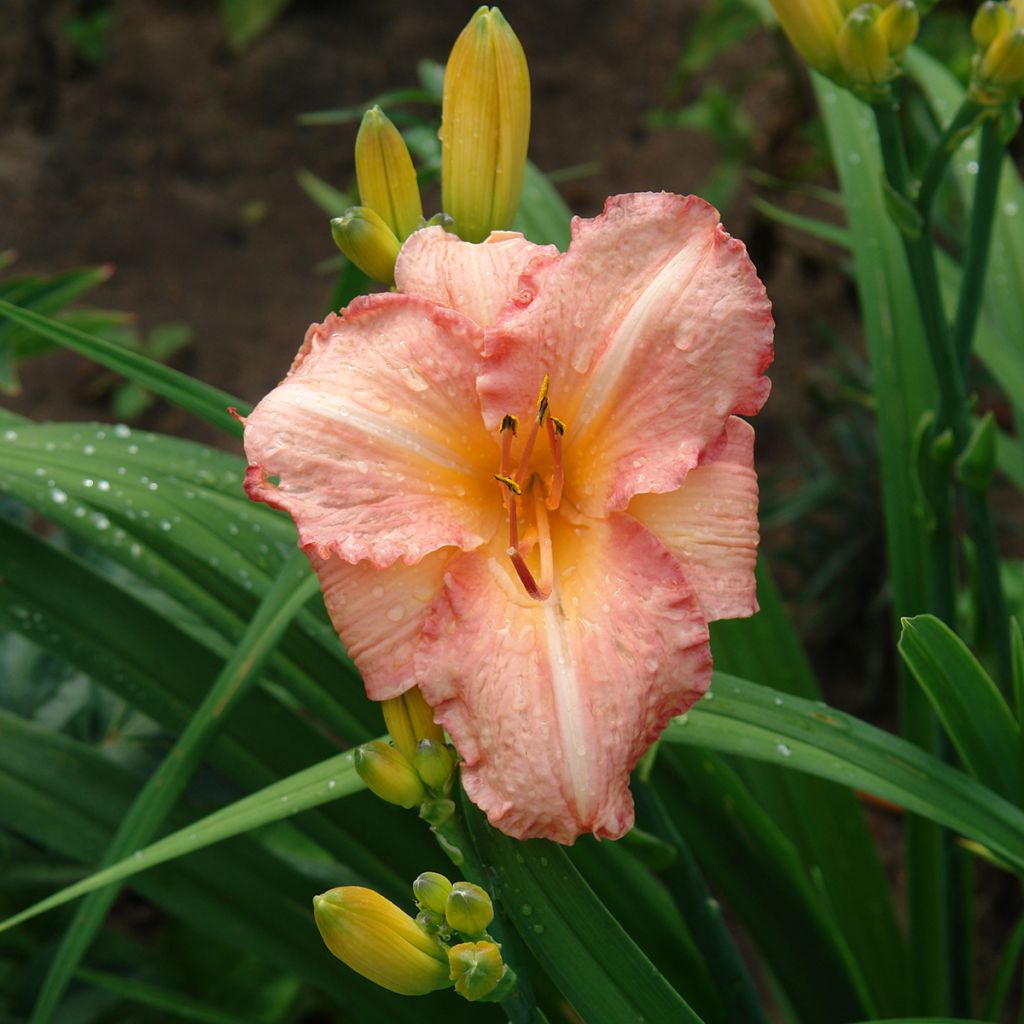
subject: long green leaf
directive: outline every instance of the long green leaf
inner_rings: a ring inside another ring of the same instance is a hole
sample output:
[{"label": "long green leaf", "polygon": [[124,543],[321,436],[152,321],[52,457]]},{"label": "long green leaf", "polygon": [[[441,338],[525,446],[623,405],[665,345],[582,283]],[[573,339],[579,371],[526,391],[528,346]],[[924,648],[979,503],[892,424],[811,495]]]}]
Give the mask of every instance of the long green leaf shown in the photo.
[{"label": "long green leaf", "polygon": [[674,720],[664,734],[664,739],[775,763],[863,790],[956,831],[986,847],[1016,869],[1024,873],[1024,812],[981,784],[911,744],[826,705],[783,694],[736,677],[717,674],[710,699],[706,697],[684,717]]},{"label": "long green leaf", "polygon": [[555,984],[585,1022],[642,1021],[700,1024],[700,1019],[659,973],[590,889],[560,846],[544,841],[517,842],[490,828],[482,814],[464,800],[464,805],[473,841],[483,863],[494,872],[505,912],[526,944],[543,965]]},{"label": "long green leaf", "polygon": [[234,436],[242,436],[242,426],[227,410],[231,406],[244,416],[251,410],[251,405],[147,357],[29,310],[0,298],[0,316],[28,328],[62,346],[76,351],[144,387]]},{"label": "long green leaf", "polygon": [[[283,568],[277,581],[270,589],[241,640],[177,742],[130,807],[101,863],[112,865],[146,844],[155,835],[201,762],[207,748],[234,707],[260,675],[262,668],[292,618],[319,588],[305,556],[297,551]],[[49,1020],[70,980],[118,893],[114,886],[92,893],[78,908],[53,961],[38,995],[31,1021],[41,1024]]]},{"label": "long green leaf", "polygon": [[359,791],[364,786],[355,771],[352,752],[346,752],[296,774],[232,804],[134,853],[130,856],[67,887],[0,923],[1,932],[104,886],[121,881],[164,862],[178,858],[230,837],[242,834]]},{"label": "long green leaf", "polygon": [[933,616],[924,615],[903,620],[903,632],[899,642],[900,654],[928,696],[945,729],[968,770],[982,783],[1012,801],[1019,803],[1021,791],[1021,738],[1019,726],[997,687],[964,643],[948,626]]}]

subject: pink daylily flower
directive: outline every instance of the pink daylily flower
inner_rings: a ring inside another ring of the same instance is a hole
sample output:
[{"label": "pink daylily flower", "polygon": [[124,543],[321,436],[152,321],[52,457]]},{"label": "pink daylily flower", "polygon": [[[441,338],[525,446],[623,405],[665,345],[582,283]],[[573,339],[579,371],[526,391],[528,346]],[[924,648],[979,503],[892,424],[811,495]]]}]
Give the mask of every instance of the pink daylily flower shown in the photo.
[{"label": "pink daylily flower", "polygon": [[418,685],[461,755],[463,785],[496,827],[517,838],[542,837],[570,844],[583,832],[618,839],[634,823],[628,773],[670,718],[687,710],[707,689],[711,666],[707,622],[756,612],[754,569],[758,531],[752,428],[736,416],[756,414],[768,395],[773,325],[769,302],[742,244],[726,234],[714,209],[695,197],[638,193],[610,198],[599,218],[573,221],[573,240],[565,255],[503,231],[474,246],[433,227],[416,232],[405,242],[396,267],[397,292],[364,297],[310,329],[286,379],[258,405],[245,424],[249,495],[290,513],[321,582],[328,610],[373,699],[383,701]]}]

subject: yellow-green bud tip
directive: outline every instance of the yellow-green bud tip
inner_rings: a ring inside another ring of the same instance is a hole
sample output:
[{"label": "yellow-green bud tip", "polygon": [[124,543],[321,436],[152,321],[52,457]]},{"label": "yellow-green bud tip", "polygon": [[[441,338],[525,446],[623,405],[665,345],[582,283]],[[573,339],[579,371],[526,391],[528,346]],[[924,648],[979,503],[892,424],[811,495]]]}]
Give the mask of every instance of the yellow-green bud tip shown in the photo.
[{"label": "yellow-green bud tip", "polygon": [[450,971],[450,978],[459,994],[469,1001],[478,1001],[493,993],[502,980],[506,969],[502,960],[499,947],[493,942],[480,942],[464,943],[451,947],[448,952]]},{"label": "yellow-green bud tip", "polygon": [[1013,26],[1014,18],[1014,13],[1006,4],[995,0],[987,0],[977,10],[972,21],[971,28],[972,36],[975,42],[982,50],[986,50],[998,36],[1007,31]]},{"label": "yellow-green bud tip", "polygon": [[411,763],[414,759],[418,743],[425,738],[444,744],[444,730],[434,722],[432,709],[427,704],[418,687],[414,687],[397,697],[381,702],[381,708],[386,727],[395,745]]},{"label": "yellow-green bud tip", "polygon": [[877,8],[869,4],[863,4],[848,16],[838,36],[837,51],[841,67],[846,75],[855,85],[867,88],[876,88],[885,84],[892,76],[893,67],[890,60],[888,44],[877,23]]},{"label": "yellow-green bud tip", "polygon": [[479,886],[464,880],[454,884],[445,904],[445,918],[451,928],[467,936],[474,936],[483,934],[494,918],[493,905],[487,892]]},{"label": "yellow-green bud tip", "polygon": [[445,791],[454,769],[455,761],[447,746],[432,740],[423,739],[419,742],[413,761],[413,766],[424,782],[435,791]]},{"label": "yellow-green bud tip", "polygon": [[878,15],[877,26],[886,42],[890,56],[899,59],[916,37],[920,22],[919,12],[914,0],[894,0]]},{"label": "yellow-green bud tip", "polygon": [[415,168],[401,133],[381,110],[379,106],[374,106],[364,114],[355,143],[355,165],[361,204],[377,213],[399,240],[404,240],[422,224],[423,214]]},{"label": "yellow-green bud tip", "polygon": [[324,941],[331,953],[358,973],[384,988],[402,995],[421,995],[451,985],[450,969],[445,948],[438,940],[426,934],[411,917],[380,894],[362,887],[350,886],[336,888],[313,898],[315,921]]},{"label": "yellow-green bud tip", "polygon": [[435,872],[424,872],[415,879],[412,886],[414,894],[419,905],[422,909],[444,915],[447,899],[453,888],[451,881],[442,874]]},{"label": "yellow-green bud tip", "polygon": [[1024,26],[1001,33],[990,45],[983,58],[980,71],[980,77],[985,85],[1018,91],[1024,84]]},{"label": "yellow-green bud tip", "polygon": [[332,237],[343,254],[370,277],[382,283],[393,285],[395,264],[400,248],[399,240],[380,216],[368,207],[352,207],[342,216],[331,220]]},{"label": "yellow-green bud tip", "polygon": [[836,42],[843,20],[843,13],[835,0],[772,0],[772,6],[783,30],[804,61],[811,67],[827,75],[833,75],[838,69]]},{"label": "yellow-green bud tip", "polygon": [[427,795],[420,777],[401,753],[383,741],[375,741],[355,749],[354,762],[357,773],[371,791],[383,800],[408,809],[420,804]]},{"label": "yellow-green bud tip", "polygon": [[480,242],[492,231],[509,227],[518,208],[527,154],[530,123],[530,86],[527,62],[520,43],[498,8],[480,7],[455,42],[446,66],[442,107],[442,199],[445,212],[454,218],[456,232],[467,241]]}]

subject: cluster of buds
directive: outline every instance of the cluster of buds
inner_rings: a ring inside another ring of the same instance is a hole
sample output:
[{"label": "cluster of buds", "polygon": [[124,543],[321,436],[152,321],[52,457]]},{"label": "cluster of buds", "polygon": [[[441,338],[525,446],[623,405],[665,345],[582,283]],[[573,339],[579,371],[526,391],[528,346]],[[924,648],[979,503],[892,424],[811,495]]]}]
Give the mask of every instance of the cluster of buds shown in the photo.
[{"label": "cluster of buds", "polygon": [[470,882],[452,882],[437,872],[425,872],[412,883],[419,913],[415,919],[378,893],[355,885],[333,889],[313,899],[315,920],[325,944],[336,957],[374,983],[401,995],[420,995],[451,987],[469,1001],[497,1002],[505,998],[515,986],[515,974],[502,960],[500,946],[486,933],[495,913],[488,892]]},{"label": "cluster of buds", "polygon": [[876,101],[887,96],[890,84],[901,72],[902,57],[917,35],[919,24],[918,6],[913,0],[894,0],[884,5],[873,3],[851,3],[846,0],[772,0],[772,6],[786,34],[808,65],[869,101]]},{"label": "cluster of buds", "polygon": [[977,11],[972,23],[972,34],[978,49],[975,57],[970,92],[972,100],[984,106],[998,106],[1011,102],[1024,93],[1024,0],[1014,0],[1010,3],[987,0]]},{"label": "cluster of buds", "polygon": [[377,105],[365,113],[354,145],[359,204],[331,221],[332,237],[342,253],[372,279],[393,286],[395,262],[402,244],[411,233],[428,223],[443,223],[468,242],[483,241],[491,231],[509,227],[518,208],[525,168],[530,122],[530,88],[527,61],[517,37],[497,8],[480,7],[455,42],[446,67],[440,138],[442,155],[441,181],[444,212],[425,222],[415,167],[401,133]]},{"label": "cluster of buds", "polygon": [[418,688],[414,687],[399,697],[381,702],[381,707],[392,742],[374,741],[357,748],[354,758],[356,771],[370,790],[384,801],[409,809],[419,806],[437,810],[436,805],[450,803],[447,799],[454,777],[455,757],[445,741],[443,729],[434,722],[431,710],[424,700]]}]

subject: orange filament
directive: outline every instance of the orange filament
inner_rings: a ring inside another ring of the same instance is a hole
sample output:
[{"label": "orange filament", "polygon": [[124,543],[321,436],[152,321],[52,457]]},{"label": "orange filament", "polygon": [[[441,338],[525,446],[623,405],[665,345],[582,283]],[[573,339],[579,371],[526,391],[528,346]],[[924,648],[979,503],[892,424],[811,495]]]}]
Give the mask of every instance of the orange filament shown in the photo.
[{"label": "orange filament", "polygon": [[[549,518],[549,511],[557,510],[561,501],[564,483],[563,450],[564,422],[549,414],[549,377],[545,374],[537,400],[536,411],[525,439],[518,463],[513,473],[513,441],[517,434],[518,420],[510,414],[504,416],[500,424],[501,442],[500,472],[494,477],[502,486],[503,500],[509,523],[509,544],[506,551],[528,595],[541,602],[550,596],[553,585],[553,554]],[[538,433],[545,426],[551,455],[552,470],[550,480],[545,481],[535,472],[531,474],[530,466]],[[526,563],[519,530],[520,502],[524,503],[522,512],[532,511],[532,521],[525,537],[528,552],[534,543],[534,533],[539,550],[540,571],[538,580]]]}]

